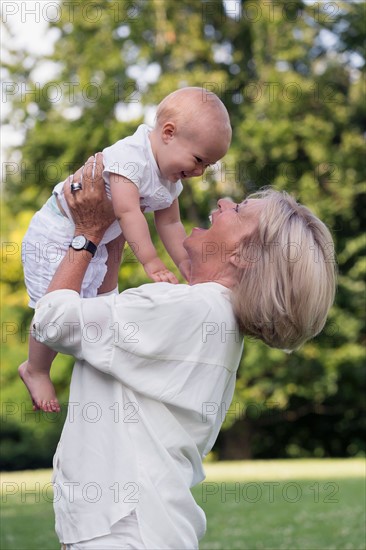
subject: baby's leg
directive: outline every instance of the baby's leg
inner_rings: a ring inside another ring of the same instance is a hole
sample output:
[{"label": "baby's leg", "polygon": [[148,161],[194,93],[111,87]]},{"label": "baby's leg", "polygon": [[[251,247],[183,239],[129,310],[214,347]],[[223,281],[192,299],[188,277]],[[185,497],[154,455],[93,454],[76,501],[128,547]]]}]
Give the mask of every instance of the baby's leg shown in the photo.
[{"label": "baby's leg", "polygon": [[29,356],[28,360],[21,364],[18,369],[19,374],[30,394],[33,404],[33,410],[40,409],[47,412],[59,412],[60,408],[50,376],[50,368],[53,360],[57,354],[45,345],[37,341],[30,335],[29,344]]}]

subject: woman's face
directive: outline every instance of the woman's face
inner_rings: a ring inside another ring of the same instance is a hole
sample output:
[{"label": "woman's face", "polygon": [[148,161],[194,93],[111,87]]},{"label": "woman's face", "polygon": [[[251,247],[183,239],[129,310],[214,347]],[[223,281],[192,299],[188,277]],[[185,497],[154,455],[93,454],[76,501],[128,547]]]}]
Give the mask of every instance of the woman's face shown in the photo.
[{"label": "woman's face", "polygon": [[198,228],[194,228],[191,234],[184,242],[184,246],[190,251],[201,254],[201,259],[203,263],[209,261],[210,256],[219,255],[221,262],[225,263],[238,250],[239,244],[244,238],[250,238],[258,226],[260,214],[263,207],[264,199],[249,199],[239,203],[235,203],[228,199],[220,199],[217,203],[217,208],[212,213],[211,218],[212,224],[210,228],[206,230]]}]

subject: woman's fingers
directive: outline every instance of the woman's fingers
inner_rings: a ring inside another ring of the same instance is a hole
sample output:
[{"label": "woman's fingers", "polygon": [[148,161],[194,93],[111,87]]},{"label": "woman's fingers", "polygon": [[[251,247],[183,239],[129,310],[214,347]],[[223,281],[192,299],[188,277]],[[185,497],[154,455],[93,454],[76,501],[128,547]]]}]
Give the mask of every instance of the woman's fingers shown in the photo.
[{"label": "woman's fingers", "polygon": [[82,173],[83,183],[92,189],[96,187],[104,185],[102,177],[103,166],[102,157],[98,152],[95,156],[90,156],[84,165]]},{"label": "woman's fingers", "polygon": [[98,185],[103,186],[104,184],[102,176],[104,166],[103,163],[103,154],[99,152],[89,157],[83,166],[78,169],[70,178],[69,184],[74,183],[80,182],[82,185],[86,185],[88,187],[93,188]]}]

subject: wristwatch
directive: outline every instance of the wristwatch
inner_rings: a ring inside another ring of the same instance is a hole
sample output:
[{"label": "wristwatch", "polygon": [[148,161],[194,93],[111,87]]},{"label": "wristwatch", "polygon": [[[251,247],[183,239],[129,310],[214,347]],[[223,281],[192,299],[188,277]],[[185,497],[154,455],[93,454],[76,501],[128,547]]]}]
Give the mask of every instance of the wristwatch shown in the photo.
[{"label": "wristwatch", "polygon": [[94,243],[89,240],[83,235],[78,235],[73,238],[71,243],[69,246],[75,250],[86,250],[92,254],[92,257],[94,257],[97,247]]}]

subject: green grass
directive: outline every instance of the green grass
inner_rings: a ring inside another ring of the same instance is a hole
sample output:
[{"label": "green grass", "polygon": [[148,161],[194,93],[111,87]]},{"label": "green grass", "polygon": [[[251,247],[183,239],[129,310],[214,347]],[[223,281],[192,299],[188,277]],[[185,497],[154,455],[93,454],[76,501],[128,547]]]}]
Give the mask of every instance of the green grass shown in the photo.
[{"label": "green grass", "polygon": [[[33,471],[7,472],[1,474],[1,517],[0,546],[1,550],[9,549],[20,550],[26,549],[39,550],[60,550],[60,545],[54,531],[54,519],[50,488],[51,470],[31,470]],[[30,494],[33,489],[34,494]]]},{"label": "green grass", "polygon": [[[194,497],[206,512],[208,524],[207,533],[200,545],[200,550],[332,550],[366,550],[365,517],[365,461],[361,459],[347,460],[297,460],[209,463],[205,467],[207,475],[205,482],[193,489]],[[1,483],[2,495],[1,550],[59,550],[59,545],[54,530],[54,521],[50,485],[51,470],[3,473]]]},{"label": "green grass", "polygon": [[275,550],[283,549],[290,550],[362,550],[366,549],[365,520],[365,462],[361,460],[286,460],[280,461],[237,462],[212,464],[205,481],[201,486],[194,489],[195,496],[205,510],[208,521],[207,533],[200,546],[201,550],[254,550],[258,549]]}]

